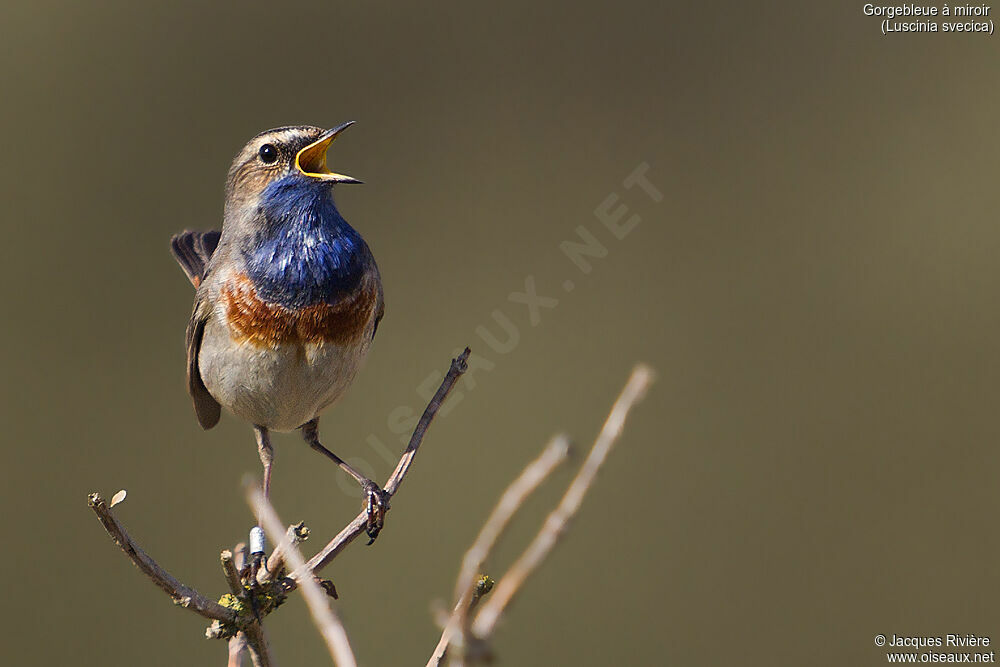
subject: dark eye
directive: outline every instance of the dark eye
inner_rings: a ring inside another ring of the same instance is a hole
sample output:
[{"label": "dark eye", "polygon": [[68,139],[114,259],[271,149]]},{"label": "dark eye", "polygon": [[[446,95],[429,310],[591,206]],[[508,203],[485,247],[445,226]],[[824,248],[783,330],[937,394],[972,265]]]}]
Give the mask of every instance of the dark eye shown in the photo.
[{"label": "dark eye", "polygon": [[278,155],[277,149],[271,144],[264,144],[259,150],[259,159],[266,164],[274,163],[277,159]]}]

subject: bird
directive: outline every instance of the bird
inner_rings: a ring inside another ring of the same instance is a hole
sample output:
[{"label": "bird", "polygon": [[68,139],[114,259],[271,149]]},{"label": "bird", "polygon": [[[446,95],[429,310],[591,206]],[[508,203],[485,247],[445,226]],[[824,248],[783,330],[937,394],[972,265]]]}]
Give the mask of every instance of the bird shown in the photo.
[{"label": "bird", "polygon": [[339,213],[333,198],[334,185],[362,183],[358,179],[329,171],[326,155],[331,144],[354,120],[329,129],[308,125],[279,127],[257,134],[237,154],[228,173],[221,230],[182,232],[171,237],[171,252],[195,288],[194,306],[186,330],[187,386],[199,424],[207,431],[219,422],[222,408],[252,425],[263,470],[263,493],[269,496],[273,458],[270,433],[299,431],[310,447],[328,457],[361,485],[367,510],[369,539],[374,541],[382,527],[389,504],[386,492],[320,443],[319,414],[343,395],[363,364],[385,311],[382,281],[373,254],[363,238]]}]

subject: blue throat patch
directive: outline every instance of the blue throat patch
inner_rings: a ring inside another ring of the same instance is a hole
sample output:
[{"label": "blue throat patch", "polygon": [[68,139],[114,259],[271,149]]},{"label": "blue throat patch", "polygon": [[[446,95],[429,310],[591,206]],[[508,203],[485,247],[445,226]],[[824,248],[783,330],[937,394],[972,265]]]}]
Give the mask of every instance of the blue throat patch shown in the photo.
[{"label": "blue throat patch", "polygon": [[245,251],[247,262],[247,274],[261,299],[290,308],[304,307],[321,303],[334,304],[343,293],[356,288],[368,267],[370,254],[361,236],[341,216],[334,205],[329,184],[311,181],[298,176],[287,176],[270,184],[261,195],[260,206],[265,226]]}]

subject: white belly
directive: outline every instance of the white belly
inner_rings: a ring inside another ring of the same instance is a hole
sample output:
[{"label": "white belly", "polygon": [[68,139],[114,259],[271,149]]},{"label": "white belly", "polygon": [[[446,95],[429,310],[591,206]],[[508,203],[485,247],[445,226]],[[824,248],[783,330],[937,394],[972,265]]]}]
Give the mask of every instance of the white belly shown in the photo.
[{"label": "white belly", "polygon": [[217,401],[237,416],[253,424],[277,431],[291,431],[316,417],[345,392],[360,368],[367,354],[371,339],[370,335],[362,336],[358,341],[344,345],[327,342],[279,345],[275,347],[262,347],[248,341],[237,341],[232,338],[228,327],[215,313],[206,323],[198,360],[201,376],[208,390]]}]

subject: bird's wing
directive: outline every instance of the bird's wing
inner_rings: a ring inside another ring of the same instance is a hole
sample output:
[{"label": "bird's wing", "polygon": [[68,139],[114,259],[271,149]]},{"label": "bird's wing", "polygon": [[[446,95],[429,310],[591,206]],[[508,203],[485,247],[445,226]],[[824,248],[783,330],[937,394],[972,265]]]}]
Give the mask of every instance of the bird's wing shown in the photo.
[{"label": "bird's wing", "polygon": [[209,261],[218,245],[221,232],[215,230],[205,232],[185,231],[172,237],[171,242],[171,252],[193,285],[197,288],[204,279]]},{"label": "bird's wing", "polygon": [[197,418],[203,429],[210,429],[220,421],[221,408],[219,403],[211,396],[200,375],[198,358],[206,321],[208,314],[201,301],[197,302],[186,332],[187,362],[187,382],[189,392],[192,398]]},{"label": "bird's wing", "polygon": [[379,279],[379,286],[376,309],[375,321],[372,333],[372,340],[373,340],[380,322],[383,317],[385,312],[384,297],[381,282]]}]

